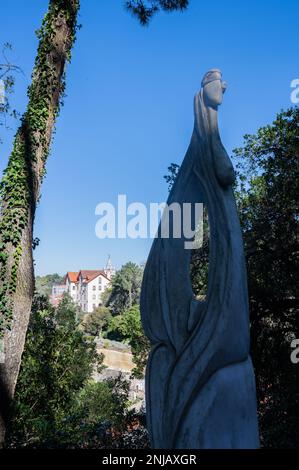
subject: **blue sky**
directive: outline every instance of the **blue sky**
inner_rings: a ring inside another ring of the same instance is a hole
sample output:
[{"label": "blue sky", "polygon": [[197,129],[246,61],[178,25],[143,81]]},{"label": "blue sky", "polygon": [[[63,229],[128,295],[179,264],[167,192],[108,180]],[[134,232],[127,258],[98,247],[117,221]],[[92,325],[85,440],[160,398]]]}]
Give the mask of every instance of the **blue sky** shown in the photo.
[{"label": "blue sky", "polygon": [[[35,234],[42,241],[35,251],[36,273],[41,274],[71,270],[103,267],[109,252],[116,267],[130,260],[140,262],[145,260],[151,244],[151,240],[99,240],[95,235],[95,207],[100,202],[116,202],[118,194],[126,194],[128,202],[161,202],[167,199],[167,186],[163,177],[170,162],[181,162],[189,142],[193,124],[193,96],[199,88],[202,75],[211,67],[220,68],[229,86],[219,112],[222,140],[228,151],[242,144],[242,135],[255,131],[260,126],[271,122],[279,110],[290,106],[290,81],[299,76],[298,31],[299,5],[297,0],[231,0],[210,2],[198,0],[191,0],[189,9],[184,13],[158,14],[145,29],[123,9],[123,0],[82,0],[80,19],[82,26],[73,53],[73,59],[67,70],[67,95],[58,122],[36,219]],[[37,45],[35,33],[48,6],[46,0],[16,0],[2,4],[0,43],[11,42],[14,48],[12,59],[24,70],[24,76],[17,77],[14,105],[22,112],[26,107],[26,89],[29,83]],[[5,167],[12,143],[13,133],[0,131],[5,142],[0,148],[0,171]]]}]

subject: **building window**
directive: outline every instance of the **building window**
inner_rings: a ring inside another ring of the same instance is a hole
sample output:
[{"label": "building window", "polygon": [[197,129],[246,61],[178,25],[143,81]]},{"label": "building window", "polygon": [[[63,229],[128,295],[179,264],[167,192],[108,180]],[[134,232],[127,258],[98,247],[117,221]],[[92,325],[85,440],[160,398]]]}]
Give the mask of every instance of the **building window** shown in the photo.
[{"label": "building window", "polygon": [[96,299],[96,295],[94,293],[92,298],[93,298],[94,301]]},{"label": "building window", "polygon": [[96,286],[94,284],[93,288],[94,292],[96,290]]},{"label": "building window", "polygon": [[93,309],[97,308],[96,307],[96,304],[93,304]]},{"label": "building window", "polygon": [[72,288],[74,291],[76,288],[76,286],[74,284]]}]

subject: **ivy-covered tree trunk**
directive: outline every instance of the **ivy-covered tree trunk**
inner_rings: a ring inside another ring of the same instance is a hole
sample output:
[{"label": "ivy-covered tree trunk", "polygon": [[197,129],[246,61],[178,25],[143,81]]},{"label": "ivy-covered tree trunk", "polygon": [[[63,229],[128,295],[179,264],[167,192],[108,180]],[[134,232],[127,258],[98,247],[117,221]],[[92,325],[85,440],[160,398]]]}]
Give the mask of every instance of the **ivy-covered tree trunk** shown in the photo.
[{"label": "ivy-covered tree trunk", "polygon": [[33,240],[33,226],[36,207],[40,194],[41,185],[45,171],[45,166],[50,146],[52,133],[65,87],[65,65],[69,59],[76,32],[79,0],[50,0],[49,8],[38,34],[40,40],[31,83],[28,93],[29,99],[28,106],[16,135],[12,152],[0,186],[1,196],[0,234],[0,340],[4,349],[3,362],[0,366],[0,445],[4,439],[10,404],[16,386],[30,313],[34,289],[34,276],[32,250]]}]

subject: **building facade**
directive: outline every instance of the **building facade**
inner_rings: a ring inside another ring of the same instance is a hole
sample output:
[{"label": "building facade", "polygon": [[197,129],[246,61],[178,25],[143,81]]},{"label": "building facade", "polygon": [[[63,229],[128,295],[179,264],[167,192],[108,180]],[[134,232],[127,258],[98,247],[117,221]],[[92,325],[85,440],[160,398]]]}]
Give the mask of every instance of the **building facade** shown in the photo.
[{"label": "building facade", "polygon": [[50,303],[55,307],[57,307],[59,304],[62,298],[64,293],[67,292],[67,286],[64,284],[59,285],[57,284],[52,286],[52,292],[50,298]]},{"label": "building facade", "polygon": [[69,295],[75,303],[78,303],[78,276],[79,272],[67,272],[65,279],[66,290]]},{"label": "building facade", "polygon": [[112,265],[110,255],[107,262],[106,268],[102,270],[82,270],[75,272],[70,271],[66,273],[64,283],[63,285],[56,285],[52,287],[51,303],[55,306],[58,305],[64,292],[67,292],[74,302],[80,307],[83,312],[89,313],[93,311],[98,307],[102,305],[102,295],[105,289],[110,285],[112,277],[115,273],[115,270]]},{"label": "building facade", "polygon": [[102,295],[105,289],[110,285],[111,279],[108,278],[104,271],[90,270],[82,270],[78,273],[77,290],[77,303],[80,307],[82,311],[88,313],[93,311],[98,307],[102,305]]}]

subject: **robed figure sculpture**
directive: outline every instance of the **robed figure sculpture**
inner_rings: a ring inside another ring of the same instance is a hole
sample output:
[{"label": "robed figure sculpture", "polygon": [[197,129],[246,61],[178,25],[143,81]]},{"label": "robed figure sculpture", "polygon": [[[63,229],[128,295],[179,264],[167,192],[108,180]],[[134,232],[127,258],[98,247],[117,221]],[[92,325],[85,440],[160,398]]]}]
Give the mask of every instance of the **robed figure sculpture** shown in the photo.
[{"label": "robed figure sculpture", "polygon": [[241,231],[232,187],[235,177],[232,165],[219,136],[217,110],[222,101],[225,85],[219,70],[213,69],[204,75],[201,89],[195,97],[194,104],[195,124],[190,144],[166,204],[178,203],[181,207],[185,202],[194,205],[201,202],[207,208],[210,234],[209,247],[209,262],[207,294],[205,300],[198,300],[193,293],[190,277],[190,249],[186,249],[186,239],[183,234],[179,237],[170,231],[170,237],[161,236],[161,229],[155,238],[145,267],[141,297],[141,313],[144,330],[152,345],[146,371],[146,414],[151,443],[153,448],[255,448],[259,446],[254,372],[249,352],[249,320],[246,272]]}]

